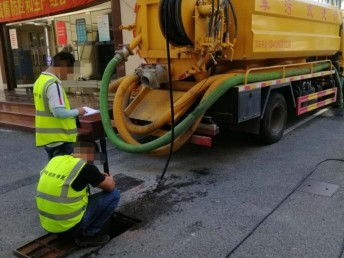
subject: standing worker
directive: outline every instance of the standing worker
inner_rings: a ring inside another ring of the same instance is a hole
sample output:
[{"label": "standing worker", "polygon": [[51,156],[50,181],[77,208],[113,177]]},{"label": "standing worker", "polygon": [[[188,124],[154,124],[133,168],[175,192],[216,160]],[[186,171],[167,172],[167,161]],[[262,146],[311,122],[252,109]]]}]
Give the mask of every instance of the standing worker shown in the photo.
[{"label": "standing worker", "polygon": [[36,135],[36,147],[44,146],[50,160],[51,159],[55,150],[63,148],[70,154],[73,152],[73,147],[77,137],[77,130],[75,117],[85,114],[84,108],[71,109],[68,98],[61,84],[62,84],[61,80],[67,79],[67,75],[73,73],[75,60],[72,54],[65,52],[60,52],[53,57],[53,66],[49,66],[47,70],[41,74],[34,84],[33,90],[36,113],[35,119]]},{"label": "standing worker", "polygon": [[[100,172],[97,167],[89,163],[94,161],[94,150],[89,147],[81,147],[78,152],[76,147],[77,154],[69,155],[64,148],[57,148],[53,157],[41,172],[37,190],[36,201],[41,225],[47,231],[53,233],[64,233],[73,234],[76,245],[83,246],[93,246],[102,245],[108,242],[110,238],[107,234],[102,234],[102,228],[113,213],[118,204],[120,197],[119,191],[115,189],[115,182],[112,176]],[[89,196],[89,184],[95,187],[101,188],[104,192]],[[83,157],[88,163],[77,157]]]}]

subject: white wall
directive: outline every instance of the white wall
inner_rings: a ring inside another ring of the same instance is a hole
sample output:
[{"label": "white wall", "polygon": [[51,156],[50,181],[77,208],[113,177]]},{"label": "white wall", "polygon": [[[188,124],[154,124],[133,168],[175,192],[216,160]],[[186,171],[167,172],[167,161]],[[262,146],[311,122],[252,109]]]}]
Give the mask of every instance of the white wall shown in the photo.
[{"label": "white wall", "polygon": [[[136,1],[137,0],[128,0],[124,1],[120,1],[121,7],[121,16],[122,24],[125,25],[130,25],[135,23],[135,16],[134,9]],[[129,58],[125,65],[126,70],[126,74],[132,74],[135,70],[140,64],[144,63],[144,60],[139,57],[138,55],[136,55],[129,57]],[[132,40],[133,39],[133,35],[132,31],[123,31],[123,44],[129,44]]]},{"label": "white wall", "polygon": [[[87,35],[87,40],[91,42],[96,42],[97,38],[98,25],[97,22],[97,16],[111,13],[111,6],[110,1],[97,6],[97,8],[106,8],[102,10],[91,11],[83,13],[70,15],[56,18],[55,21],[64,21],[66,24],[68,43],[73,47],[74,53],[73,53],[77,60],[80,61],[80,67],[76,67],[74,77],[69,79],[77,79],[81,76],[88,78],[96,72],[93,72],[97,69],[95,60],[93,59],[96,58],[96,49],[94,45],[77,45],[76,20],[79,19],[84,18],[86,23]],[[58,46],[58,52],[62,50],[64,46]]]}]

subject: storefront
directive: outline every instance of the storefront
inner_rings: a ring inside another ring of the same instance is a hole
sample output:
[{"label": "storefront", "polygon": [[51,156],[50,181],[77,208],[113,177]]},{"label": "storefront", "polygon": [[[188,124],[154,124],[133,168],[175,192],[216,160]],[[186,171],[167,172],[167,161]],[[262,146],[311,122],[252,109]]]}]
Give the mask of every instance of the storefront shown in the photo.
[{"label": "storefront", "polygon": [[[79,1],[85,4],[72,7],[64,0],[55,0],[55,10],[53,5],[54,1],[47,1],[51,5],[51,9],[48,15],[38,18],[22,19],[28,17],[28,13],[24,13],[20,16],[10,16],[4,12],[4,8],[8,3],[12,3],[14,0],[0,0],[0,21],[6,19],[7,23],[2,25],[1,41],[2,53],[0,56],[1,69],[4,81],[7,85],[3,88],[10,90],[14,88],[31,87],[33,83],[38,76],[51,62],[53,56],[60,51],[66,51],[72,53],[76,60],[74,74],[67,79],[70,85],[79,85],[83,83],[89,85],[96,87],[98,84],[106,65],[113,56],[116,46],[122,43],[122,33],[114,28],[118,28],[121,23],[120,12],[120,8],[112,8],[113,6],[120,7],[119,0],[112,0],[112,2],[103,2],[88,0],[77,0],[72,2],[74,4]],[[22,8],[30,8],[26,3],[30,2],[35,4],[37,0],[15,0],[22,3]],[[42,6],[47,3],[43,0],[41,0]],[[57,9],[60,14],[54,14]],[[66,9],[60,7],[64,4]]]}]

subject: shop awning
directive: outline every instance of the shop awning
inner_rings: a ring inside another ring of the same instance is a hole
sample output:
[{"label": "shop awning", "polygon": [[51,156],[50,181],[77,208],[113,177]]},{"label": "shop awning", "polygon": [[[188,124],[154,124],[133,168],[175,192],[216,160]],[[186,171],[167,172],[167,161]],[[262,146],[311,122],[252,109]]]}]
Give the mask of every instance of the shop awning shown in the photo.
[{"label": "shop awning", "polygon": [[17,21],[39,17],[52,15],[58,13],[60,13],[81,7],[88,7],[90,4],[95,3],[103,2],[104,1],[90,0],[0,0],[0,23],[8,22],[13,21]]}]

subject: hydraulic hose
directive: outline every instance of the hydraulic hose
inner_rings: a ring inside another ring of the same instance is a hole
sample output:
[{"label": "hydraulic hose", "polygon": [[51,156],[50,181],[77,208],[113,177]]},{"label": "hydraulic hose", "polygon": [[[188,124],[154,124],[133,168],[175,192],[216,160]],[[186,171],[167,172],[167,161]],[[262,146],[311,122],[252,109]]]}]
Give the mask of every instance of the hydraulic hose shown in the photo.
[{"label": "hydraulic hose", "polygon": [[[111,77],[119,63],[124,60],[118,53],[109,63],[104,72],[101,85],[100,96],[100,108],[103,126],[109,140],[121,150],[132,153],[147,153],[160,148],[170,143],[171,139],[171,130],[164,135],[152,141],[142,144],[135,143],[131,144],[124,141],[115,132],[112,127],[108,107],[108,89]],[[227,79],[223,79],[213,91],[182,121],[175,127],[175,136],[179,137],[194,125],[197,120],[201,118],[204,113],[222,96],[233,86],[244,83],[245,78],[245,74],[237,74]],[[251,74],[248,77],[248,82],[250,83],[269,80],[279,79],[283,77],[283,72],[279,71],[270,72]],[[285,70],[285,76],[287,77],[300,75],[310,73],[310,68],[294,68],[296,69]],[[313,72],[317,72],[329,68],[330,64],[319,64],[313,68]]]},{"label": "hydraulic hose", "polygon": [[120,78],[115,81],[111,83],[110,83],[109,87],[109,91],[113,93],[115,93],[117,90],[120,84],[121,84],[125,77],[122,77]]},{"label": "hydraulic hose", "polygon": [[[128,80],[128,84],[124,80],[122,86],[127,88],[127,92],[123,88],[119,88],[119,89],[114,102],[114,114],[116,127],[121,137],[125,142],[133,144],[141,144],[135,138],[131,136],[132,131],[128,128],[128,124],[129,118],[125,117],[124,113],[125,103],[128,103],[129,95],[131,88],[129,86],[132,81]],[[180,148],[191,136],[195,131],[201,121],[203,114],[196,120],[191,128],[183,133],[175,139],[173,149],[174,151]],[[216,89],[223,80],[228,78],[231,75],[227,75],[227,77],[221,76],[214,76],[210,78],[214,79],[219,78],[211,84],[209,84],[208,89],[204,95],[202,100],[209,95],[212,90]],[[149,153],[149,154],[154,155],[164,155],[168,153],[169,149],[169,144],[162,147]],[[195,100],[189,102],[180,112],[183,114],[188,110]],[[166,132],[159,129],[161,128],[157,128],[151,135],[161,135]],[[208,78],[208,80],[204,81],[200,88],[204,85],[208,85],[208,81],[213,81]]]},{"label": "hydraulic hose", "polygon": [[185,31],[182,19],[182,9],[181,5],[183,0],[173,0],[175,1],[167,0],[161,0],[160,7],[160,27],[163,34],[166,39],[168,36],[172,45],[181,46],[185,46],[194,44],[188,37]]},{"label": "hydraulic hose", "polygon": [[[205,83],[201,82],[194,86],[179,99],[174,103],[175,113],[178,114],[183,111],[185,112],[184,109],[190,106],[198,95],[207,89],[216,78],[218,77],[214,76]],[[133,123],[129,120],[126,121],[126,126],[130,132],[135,134],[140,135],[148,134],[160,128],[170,120],[171,115],[169,110],[164,113],[160,116],[158,120],[152,122],[152,123],[142,126],[137,125]],[[114,103],[116,103],[114,106],[114,112],[118,113],[123,111],[120,102],[126,102],[122,98],[122,91],[128,91],[128,83],[123,80],[118,89],[121,94],[116,94]],[[136,82],[139,83],[137,78]]]}]

